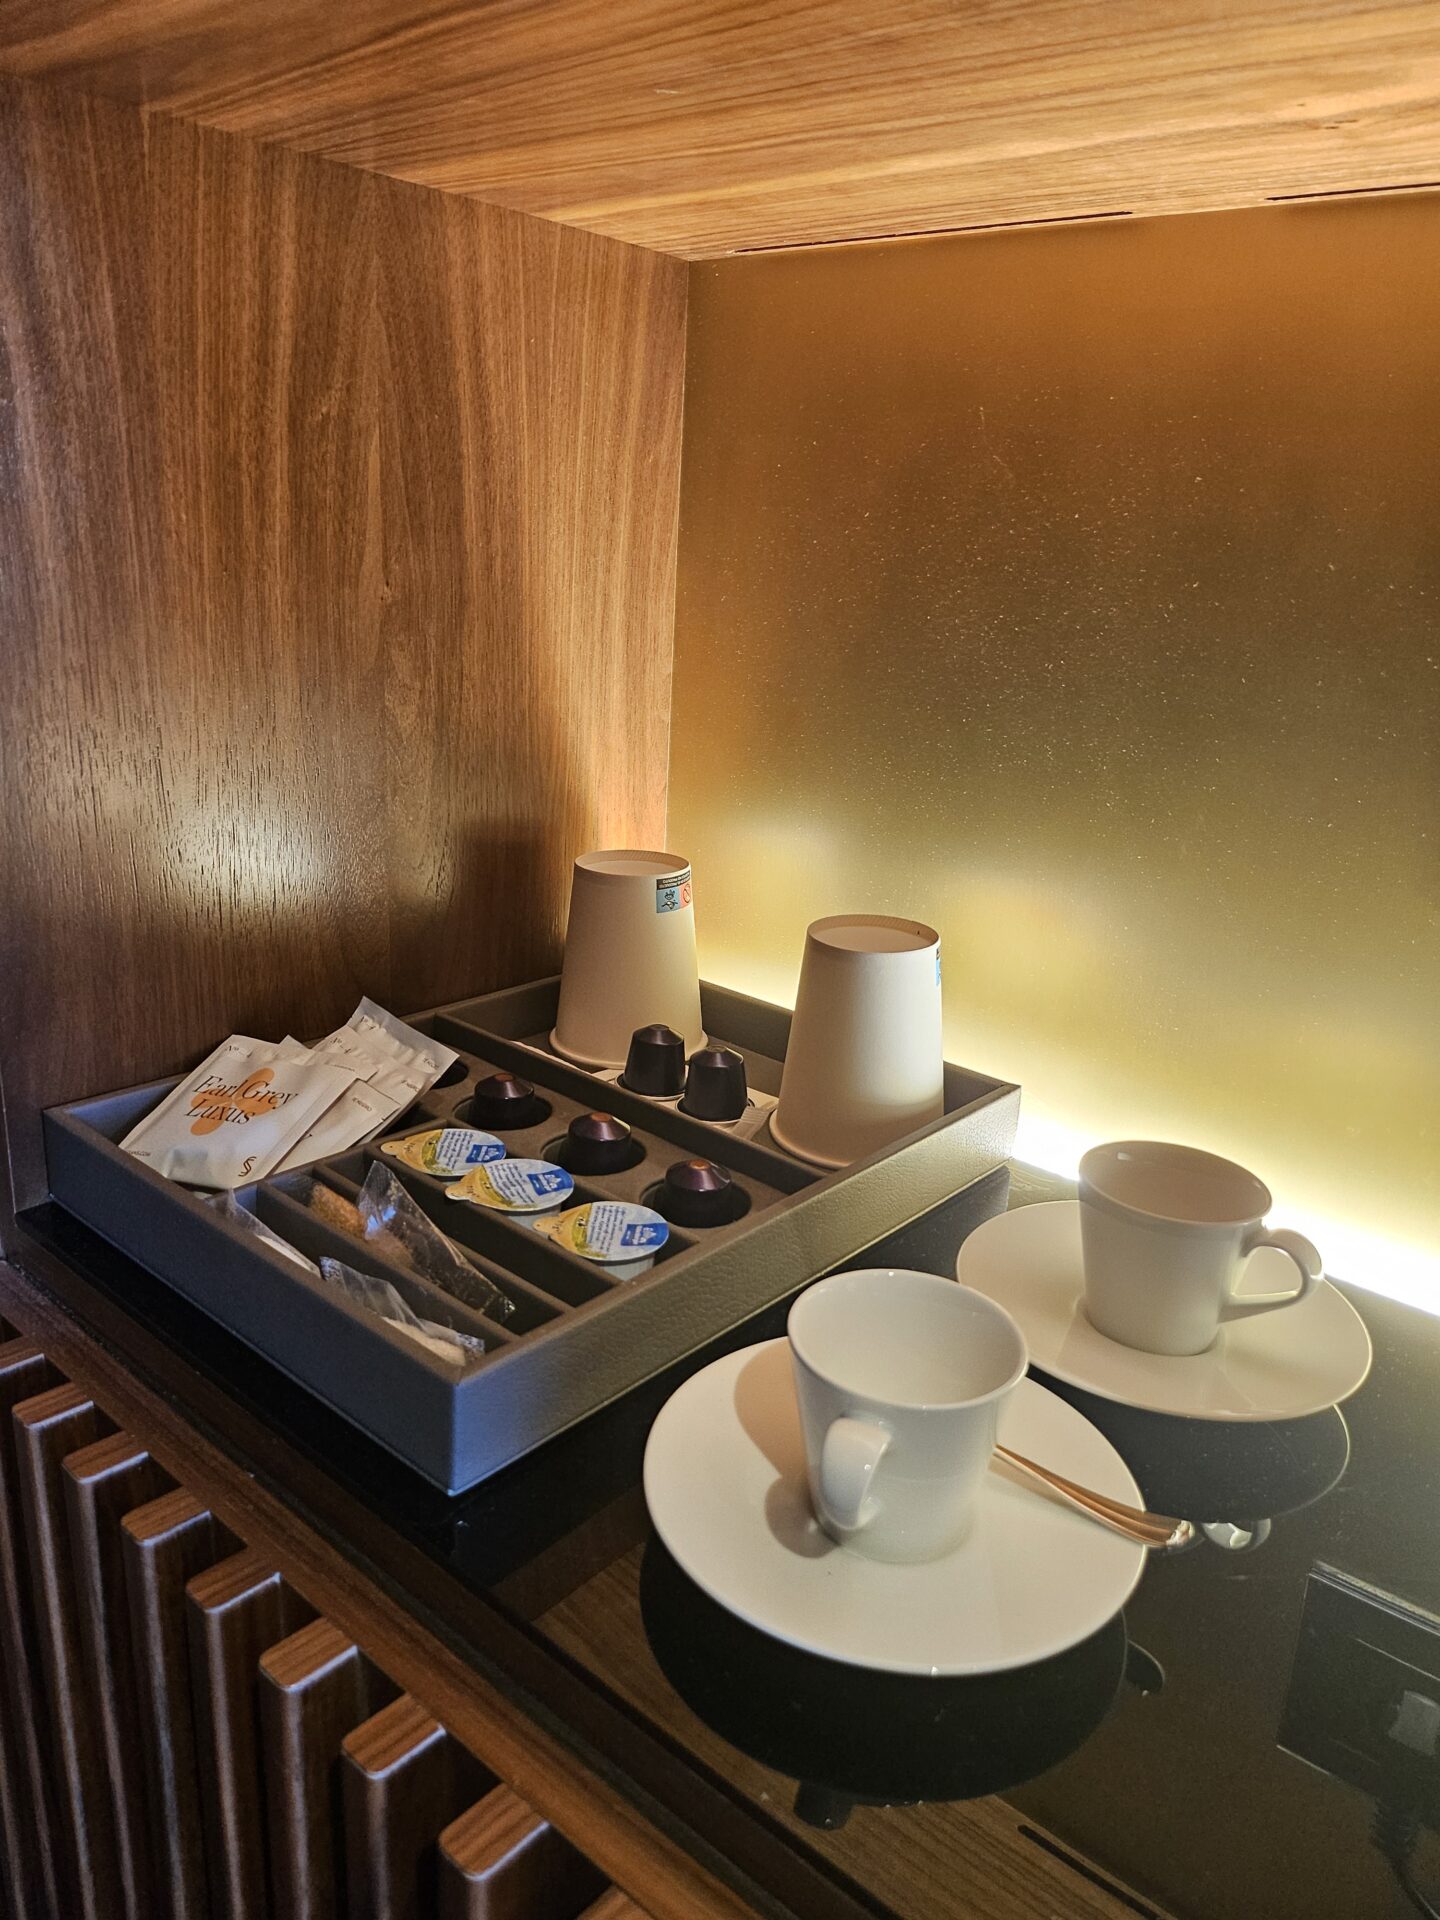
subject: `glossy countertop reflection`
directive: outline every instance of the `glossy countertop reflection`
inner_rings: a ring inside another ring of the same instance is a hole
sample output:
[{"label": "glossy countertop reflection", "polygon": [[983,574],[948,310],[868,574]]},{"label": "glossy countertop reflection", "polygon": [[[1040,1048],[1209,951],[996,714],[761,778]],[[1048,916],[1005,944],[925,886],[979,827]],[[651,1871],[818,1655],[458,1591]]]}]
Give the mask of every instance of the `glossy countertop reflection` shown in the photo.
[{"label": "glossy countertop reflection", "polygon": [[[554,1713],[583,1740],[610,1714],[602,1744],[608,1768],[689,1820],[703,1790],[712,1841],[776,1899],[775,1911],[873,1913],[891,1920],[1003,1920],[1018,1913],[1091,1920],[1152,1913],[1207,1920],[1386,1920],[1400,1900],[1369,1840],[1369,1801],[1277,1746],[1308,1576],[1320,1562],[1440,1612],[1440,1531],[1435,1518],[1440,1323],[1398,1305],[1352,1293],[1376,1344],[1372,1377],[1345,1408],[1274,1424],[1183,1421],[1127,1409],[1048,1382],[1106,1431],[1155,1507],[1195,1519],[1203,1536],[1186,1551],[1152,1557],[1125,1612],[1078,1646],[1024,1670],[956,1680],[874,1674],[802,1654],[735,1620],[694,1587],[652,1535],[638,1481],[648,1428],[674,1386],[718,1352],[772,1337],[783,1328],[786,1302],[651,1380],[459,1500],[438,1495],[177,1296],[48,1207],[26,1224],[102,1295],[240,1402],[374,1518],[355,1550],[386,1566],[416,1590],[415,1549],[464,1604],[451,1615],[451,1633],[493,1647],[492,1622],[511,1637],[508,1667],[530,1685],[539,1659],[565,1679]],[[851,1264],[903,1264],[949,1274],[964,1236],[1001,1209],[1065,1196],[1064,1184],[1017,1167],[996,1172]],[[783,1884],[788,1861],[809,1875],[804,1902]],[[629,1729],[661,1758],[644,1774]],[[1097,1883],[1063,1857],[1067,1847],[1101,1874]],[[1016,1846],[1034,1856],[1017,1881]]]}]

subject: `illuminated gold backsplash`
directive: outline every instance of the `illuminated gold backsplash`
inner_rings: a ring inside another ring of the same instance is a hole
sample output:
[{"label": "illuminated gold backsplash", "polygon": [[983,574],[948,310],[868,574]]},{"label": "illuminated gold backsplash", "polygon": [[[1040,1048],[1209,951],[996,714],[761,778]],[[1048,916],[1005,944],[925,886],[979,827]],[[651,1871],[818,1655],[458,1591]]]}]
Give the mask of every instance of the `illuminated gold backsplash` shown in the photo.
[{"label": "illuminated gold backsplash", "polygon": [[1411,197],[753,256],[693,270],[668,842],[695,862],[702,965],[711,978],[790,1002],[807,921],[838,909],[916,914],[942,930],[949,1056],[1024,1083],[1023,1157],[1063,1168],[1091,1140],[1130,1133],[1192,1141],[1237,1157],[1266,1177],[1291,1223],[1313,1226],[1333,1271],[1418,1295],[1440,1240],[1440,193]]}]

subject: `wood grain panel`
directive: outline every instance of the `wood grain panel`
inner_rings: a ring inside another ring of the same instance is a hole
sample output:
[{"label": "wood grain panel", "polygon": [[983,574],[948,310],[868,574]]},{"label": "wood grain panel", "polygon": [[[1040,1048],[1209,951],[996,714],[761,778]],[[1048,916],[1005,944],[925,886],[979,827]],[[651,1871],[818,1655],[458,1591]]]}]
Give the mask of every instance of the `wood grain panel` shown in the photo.
[{"label": "wood grain panel", "polygon": [[55,1371],[38,1347],[7,1330],[11,1336],[0,1347],[0,1639],[8,1655],[0,1664],[0,1755],[0,1818],[3,1822],[4,1854],[0,1871],[7,1907],[17,1920],[46,1920],[59,1909],[53,1797],[47,1761],[50,1724],[43,1697],[28,1548],[25,1537],[13,1417],[13,1408],[58,1383]]},{"label": "wood grain panel", "polygon": [[350,1920],[419,1920],[435,1910],[438,1878],[438,1835],[471,1799],[497,1783],[411,1696],[403,1695],[347,1736],[343,1744],[343,1796]]},{"label": "wood grain panel", "polygon": [[246,1549],[191,1578],[186,1588],[199,1781],[211,1909],[214,1920],[263,1920],[271,1911],[267,1865],[267,1836],[260,1754],[258,1665],[262,1652],[302,1626],[311,1612],[261,1553]]},{"label": "wood grain panel", "polygon": [[78,1920],[121,1920],[112,1814],[97,1715],[84,1675],[81,1624],[65,1522],[62,1465],[65,1456],[101,1439],[111,1424],[83,1390],[67,1382],[19,1403],[13,1412],[18,1472],[44,1694],[41,1710],[55,1758],[55,1784],[58,1806],[56,1861],[63,1913]]},{"label": "wood grain panel", "polygon": [[6,640],[0,1025],[17,1206],[42,1194],[37,1112],[42,1105],[182,1068],[230,1031],[315,1033],[346,1016],[362,990],[403,1011],[545,969],[556,955],[572,855],[587,844],[651,844],[663,825],[685,295],[683,266],[594,236],[46,87],[0,82],[0,610]]},{"label": "wood grain panel", "polygon": [[87,1684],[110,1792],[120,1908],[127,1920],[155,1920],[155,1895],[145,1797],[146,1788],[137,1677],[124,1579],[121,1521],[129,1511],[159,1496],[167,1487],[167,1477],[141,1445],[124,1433],[115,1433],[64,1458],[63,1488]]},{"label": "wood grain panel", "polygon": [[346,1736],[393,1698],[397,1690],[338,1628],[320,1618],[267,1651],[260,1660],[262,1754],[269,1828],[270,1869],[276,1910],[287,1920],[340,1920],[346,1913],[341,1746]]},{"label": "wood grain panel", "polygon": [[494,1789],[449,1825],[439,1837],[439,1920],[574,1920],[603,1888],[603,1878],[568,1842],[503,1784]]},{"label": "wood grain panel", "polygon": [[1440,8],[1425,0],[1228,0],[1221,17],[1186,0],[1027,0],[1025,5],[957,6],[945,0],[617,0],[466,0],[437,10],[423,0],[374,0],[343,8],[308,0],[17,0],[4,10],[0,64],[392,174],[684,255],[1016,221],[1241,205],[1277,195],[1371,189],[1437,178],[1433,125],[1440,105]]},{"label": "wood grain panel", "polygon": [[130,1512],[122,1523],[122,1547],[137,1691],[141,1757],[145,1771],[157,1920],[208,1920],[209,1909],[185,1607],[185,1586],[193,1576],[236,1551],[239,1544],[189,1492],[178,1488]]}]

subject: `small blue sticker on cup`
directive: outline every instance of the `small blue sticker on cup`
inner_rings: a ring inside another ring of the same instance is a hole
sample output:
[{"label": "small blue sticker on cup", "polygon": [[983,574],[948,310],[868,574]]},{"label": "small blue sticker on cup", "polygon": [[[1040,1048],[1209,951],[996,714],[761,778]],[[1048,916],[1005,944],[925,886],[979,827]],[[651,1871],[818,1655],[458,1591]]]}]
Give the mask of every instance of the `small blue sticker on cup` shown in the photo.
[{"label": "small blue sticker on cup", "polygon": [[663,913],[680,910],[692,904],[693,888],[691,868],[687,867],[678,873],[658,878],[656,882],[656,912]]}]

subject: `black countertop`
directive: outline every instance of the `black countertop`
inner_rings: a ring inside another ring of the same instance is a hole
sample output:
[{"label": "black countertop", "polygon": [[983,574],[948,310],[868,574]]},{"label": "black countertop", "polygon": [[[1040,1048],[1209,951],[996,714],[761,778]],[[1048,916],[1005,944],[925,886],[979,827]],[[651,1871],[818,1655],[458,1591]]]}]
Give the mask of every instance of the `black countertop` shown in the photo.
[{"label": "black countertop", "polygon": [[[922,1916],[987,1912],[986,1860],[972,1802],[996,1792],[1144,1897],[1192,1920],[1357,1920],[1411,1911],[1369,1841],[1370,1800],[1278,1746],[1311,1569],[1323,1563],[1415,1606],[1440,1611],[1440,1532],[1436,1508],[1440,1320],[1352,1291],[1376,1343],[1373,1376],[1346,1409],[1267,1426],[1192,1422],[1133,1412],[1057,1387],[1109,1433],[1154,1507],[1209,1524],[1197,1546],[1151,1561],[1126,1613],[1079,1647],[1022,1672],[965,1681],[871,1675],[799,1654],[732,1619],[695,1589],[651,1535],[638,1484],[644,1442],[655,1413],[681,1379],[718,1353],[781,1332],[787,1302],[647,1383],[460,1500],[438,1494],[195,1309],[53,1206],[24,1216],[26,1235],[51,1255],[45,1285],[196,1417],[164,1356],[218,1388],[199,1421],[243,1460],[263,1422],[265,1456],[246,1460],[317,1526],[414,1602],[415,1611],[633,1792],[648,1812],[781,1913]],[[951,1274],[960,1240],[993,1212],[1072,1191],[1019,1167],[998,1172],[853,1264],[903,1264]]]}]

